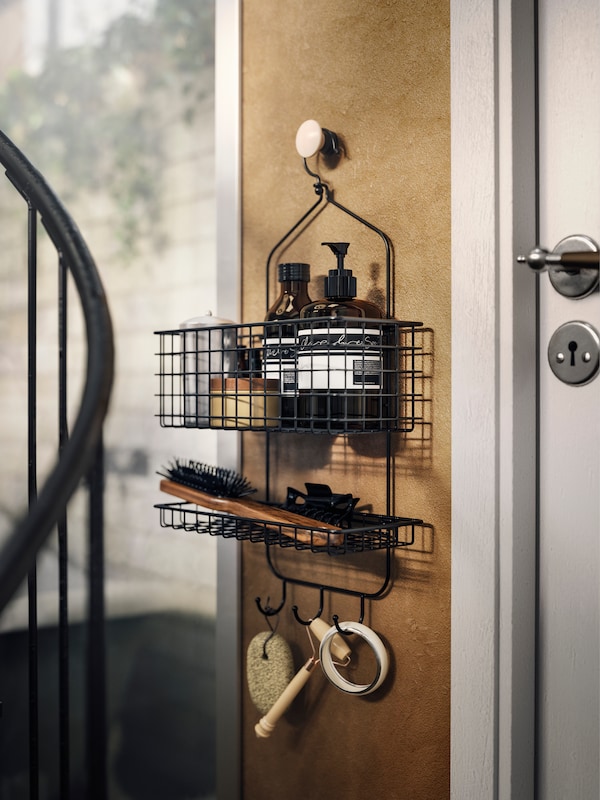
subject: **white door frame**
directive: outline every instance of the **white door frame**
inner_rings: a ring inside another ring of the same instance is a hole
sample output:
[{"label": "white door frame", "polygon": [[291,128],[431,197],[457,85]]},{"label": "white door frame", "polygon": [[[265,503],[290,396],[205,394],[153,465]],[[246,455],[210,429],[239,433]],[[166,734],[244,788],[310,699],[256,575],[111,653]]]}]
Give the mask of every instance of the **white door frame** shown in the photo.
[{"label": "white door frame", "polygon": [[536,243],[535,182],[534,0],[451,0],[452,260],[452,570],[451,793],[453,800],[529,800],[534,796],[536,501],[537,442],[536,427],[536,278],[514,261],[517,252],[527,252]]}]

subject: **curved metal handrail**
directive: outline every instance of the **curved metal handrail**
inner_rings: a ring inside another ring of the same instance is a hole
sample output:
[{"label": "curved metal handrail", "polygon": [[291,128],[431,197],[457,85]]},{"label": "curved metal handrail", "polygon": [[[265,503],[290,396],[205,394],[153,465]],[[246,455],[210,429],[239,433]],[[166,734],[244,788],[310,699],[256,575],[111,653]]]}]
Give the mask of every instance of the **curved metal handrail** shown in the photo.
[{"label": "curved metal handrail", "polygon": [[98,445],[101,440],[102,426],[107,412],[113,379],[114,353],[112,326],[105,293],[93,259],[77,226],[44,178],[5,134],[0,130],[0,163],[4,166],[7,176],[32,208],[39,212],[41,221],[72,275],[77,288],[84,315],[88,347],[86,377],[79,410],[68,439],[56,463],[28,512],[5,542],[0,553],[0,613],[27,575],[39,550],[56,524],[82,477],[91,465]]}]

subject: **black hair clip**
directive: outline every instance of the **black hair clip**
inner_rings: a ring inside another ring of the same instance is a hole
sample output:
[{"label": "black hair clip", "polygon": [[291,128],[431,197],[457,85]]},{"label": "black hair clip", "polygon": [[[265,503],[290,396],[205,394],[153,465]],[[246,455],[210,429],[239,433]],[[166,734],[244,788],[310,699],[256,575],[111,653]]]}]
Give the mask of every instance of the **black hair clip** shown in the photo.
[{"label": "black hair clip", "polygon": [[286,501],[281,507],[287,510],[318,520],[342,527],[350,527],[353,513],[359,499],[354,497],[349,493],[345,494],[333,493],[328,485],[316,483],[305,483],[306,493],[300,491],[292,487],[288,487]]}]

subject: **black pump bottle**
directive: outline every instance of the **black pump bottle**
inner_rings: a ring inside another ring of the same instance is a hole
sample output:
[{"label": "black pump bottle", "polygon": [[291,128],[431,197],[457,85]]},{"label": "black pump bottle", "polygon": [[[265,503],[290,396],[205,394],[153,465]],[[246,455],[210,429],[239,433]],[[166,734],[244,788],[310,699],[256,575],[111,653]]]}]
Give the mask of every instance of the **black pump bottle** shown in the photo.
[{"label": "black pump bottle", "polygon": [[353,317],[379,319],[384,316],[380,308],[367,300],[356,299],[357,289],[357,281],[351,270],[345,268],[345,258],[350,244],[345,242],[325,242],[321,245],[329,247],[336,256],[338,268],[329,270],[328,276],[324,281],[324,294],[326,299],[316,301],[303,307],[300,313],[300,318],[331,317]]},{"label": "black pump bottle", "polygon": [[383,339],[382,312],[375,304],[356,298],[357,281],[344,262],[350,244],[345,242],[323,242],[336,256],[338,268],[330,270],[324,282],[325,299],[308,304],[301,310],[297,359],[298,395],[298,426],[317,430],[354,431],[379,429],[381,422],[384,372],[383,363]]}]

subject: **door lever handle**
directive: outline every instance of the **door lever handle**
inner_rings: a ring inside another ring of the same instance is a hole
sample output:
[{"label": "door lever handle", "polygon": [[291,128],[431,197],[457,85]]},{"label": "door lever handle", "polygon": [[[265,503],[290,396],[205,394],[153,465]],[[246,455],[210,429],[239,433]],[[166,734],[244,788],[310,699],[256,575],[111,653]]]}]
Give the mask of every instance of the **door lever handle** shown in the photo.
[{"label": "door lever handle", "polygon": [[550,269],[558,269],[573,272],[577,272],[583,269],[593,269],[598,270],[600,267],[600,253],[588,251],[574,251],[558,253],[554,252],[550,252],[542,248],[534,248],[527,256],[519,255],[516,262],[523,263],[527,263],[530,268],[537,272],[546,271]]},{"label": "door lever handle", "polygon": [[535,273],[548,272],[550,282],[559,293],[566,297],[577,299],[585,297],[597,289],[599,283],[600,269],[600,257],[599,248],[595,241],[586,235],[572,235],[561,240],[551,252],[541,247],[536,247],[530,251],[528,255],[517,255],[517,263],[526,263]]}]

